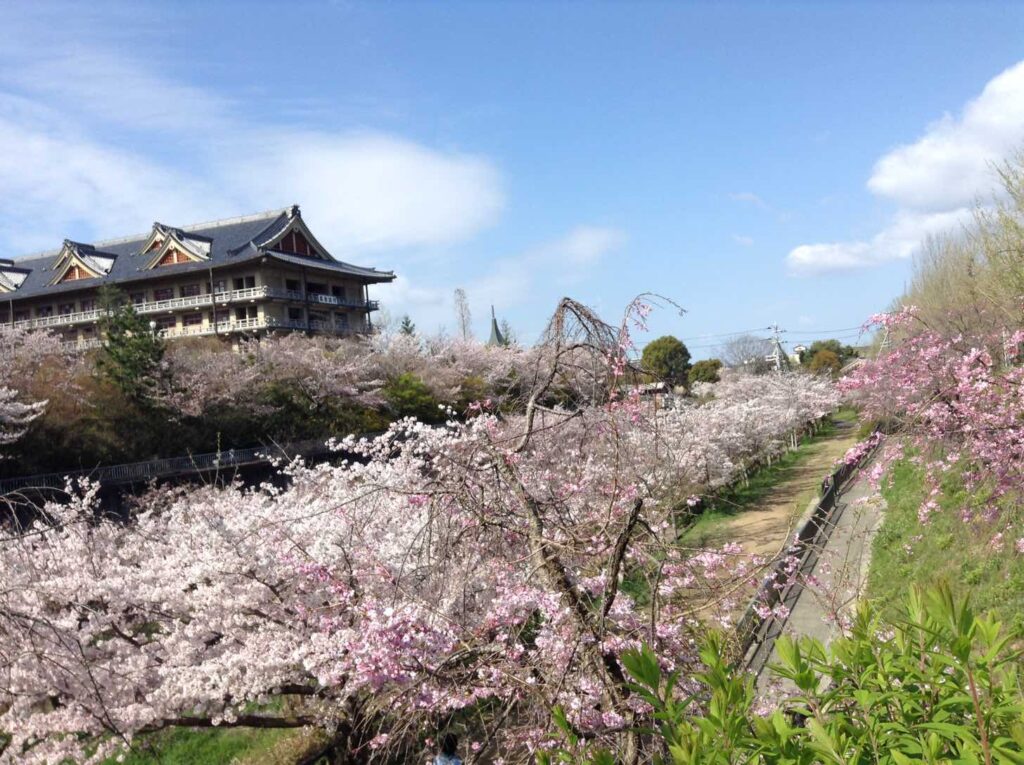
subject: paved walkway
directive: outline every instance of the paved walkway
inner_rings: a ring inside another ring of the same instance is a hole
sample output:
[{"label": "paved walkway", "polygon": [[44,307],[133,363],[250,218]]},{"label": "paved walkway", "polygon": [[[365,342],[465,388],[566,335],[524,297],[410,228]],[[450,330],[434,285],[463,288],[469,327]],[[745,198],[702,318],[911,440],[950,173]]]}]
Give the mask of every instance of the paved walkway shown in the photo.
[{"label": "paved walkway", "polygon": [[[809,586],[795,585],[786,596],[784,600],[791,613],[783,624],[774,624],[767,637],[772,644],[772,657],[768,663],[775,663],[774,641],[780,634],[811,636],[828,645],[838,631],[836,617],[843,618],[851,613],[866,581],[873,539],[882,523],[884,504],[869,484],[866,473],[873,462],[868,462],[843,491],[830,518],[831,533],[823,548],[810,552],[803,576],[812,578]],[[764,689],[771,674],[769,670],[759,676],[758,686]]]}]

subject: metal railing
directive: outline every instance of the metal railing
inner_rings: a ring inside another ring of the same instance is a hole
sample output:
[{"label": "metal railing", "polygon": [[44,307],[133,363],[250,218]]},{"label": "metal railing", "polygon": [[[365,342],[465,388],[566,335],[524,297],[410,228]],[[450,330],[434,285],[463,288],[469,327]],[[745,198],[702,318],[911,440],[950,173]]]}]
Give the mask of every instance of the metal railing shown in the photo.
[{"label": "metal railing", "polygon": [[[266,286],[248,288],[173,298],[156,301],[144,301],[133,303],[134,310],[140,314],[171,312],[182,309],[207,307],[266,298],[315,303],[374,311],[379,310],[379,301],[373,300],[351,299],[323,293],[309,293]],[[26,329],[55,327],[98,322],[105,313],[100,308],[91,310],[66,313],[19,320],[13,322],[13,327]]]},{"label": "metal railing", "polygon": [[[343,336],[364,334],[370,332],[369,328],[356,328],[326,321],[315,320],[308,322],[298,319],[278,319],[274,317],[255,317],[244,319],[234,319],[218,322],[215,329],[214,324],[201,324],[156,330],[161,337],[167,339],[218,335],[259,330],[287,329],[320,332]],[[102,347],[102,341],[99,337],[67,341],[62,344],[64,348],[74,351],[92,349]]]},{"label": "metal railing", "polygon": [[[846,482],[872,458],[882,442],[882,437],[877,434],[875,444],[854,463],[845,463],[824,479],[821,499],[797,532],[793,543],[784,556],[762,582],[736,627],[740,655],[745,668],[757,675],[763,670],[771,656],[778,630],[772,628],[785,620],[772,614],[764,616],[759,615],[783,602],[788,605],[795,602],[802,589],[796,577],[812,570],[817,560],[817,551],[828,541],[837,519],[834,515],[841,490]],[[795,567],[792,562],[795,557],[797,561]]]},{"label": "metal railing", "polygon": [[323,440],[312,440],[277,446],[260,446],[195,455],[108,466],[91,469],[37,475],[0,480],[0,496],[37,489],[62,490],[68,483],[84,479],[97,482],[101,485],[119,485],[144,482],[155,479],[168,478],[269,463],[273,460],[284,458],[321,456],[332,452]]}]

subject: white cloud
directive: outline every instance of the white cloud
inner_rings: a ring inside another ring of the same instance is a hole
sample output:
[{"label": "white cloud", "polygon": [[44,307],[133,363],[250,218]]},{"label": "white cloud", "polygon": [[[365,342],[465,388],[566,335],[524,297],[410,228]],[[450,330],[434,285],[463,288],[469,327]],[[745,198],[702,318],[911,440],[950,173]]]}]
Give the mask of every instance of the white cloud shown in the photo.
[{"label": "white cloud", "polygon": [[626,234],[619,229],[587,225],[582,225],[574,228],[561,238],[539,248],[538,254],[544,257],[566,259],[574,265],[584,265],[596,262],[606,254],[622,246],[626,240]]},{"label": "white cloud", "polygon": [[141,63],[128,60],[101,49],[86,47],[79,42],[41,56],[8,50],[4,70],[0,80],[7,87],[59,102],[63,110],[86,116],[91,120],[122,125],[150,133],[173,132],[187,136],[225,128],[235,123],[226,100],[206,90],[182,84],[160,76]]},{"label": "white cloud", "polygon": [[760,209],[771,209],[766,201],[755,193],[746,191],[729,194],[731,200],[738,202],[751,204]]},{"label": "white cloud", "polygon": [[991,166],[1019,146],[1024,134],[1024,61],[997,75],[987,84],[979,97],[968,103],[959,119],[947,115],[929,128],[923,137],[914,143],[891,151],[877,162],[867,186],[872,192],[917,210],[942,211],[968,205],[991,191],[993,181]]},{"label": "white cloud", "polygon": [[[387,248],[442,245],[464,240],[497,220],[505,203],[501,173],[489,158],[425,145],[398,136],[369,132],[327,132],[250,120],[216,94],[163,77],[142,61],[126,59],[77,42],[67,54],[41,58],[15,46],[0,52],[0,207],[5,214],[0,226],[0,252],[12,254],[55,245],[67,234],[96,239],[144,231],[154,219],[177,225],[299,203],[324,242],[340,255],[353,257]],[[178,150],[165,152],[172,141]]]},{"label": "white cloud", "polygon": [[957,229],[969,219],[972,205],[997,191],[997,176],[992,167],[1024,143],[1024,61],[999,74],[987,84],[980,95],[965,106],[959,118],[947,115],[929,127],[918,141],[892,150],[877,161],[867,185],[871,193],[896,203],[897,209],[888,225],[876,235],[865,240],[809,244],[796,247],[787,255],[787,264],[794,274],[810,274],[859,268],[912,256],[926,237]]},{"label": "white cloud", "polygon": [[485,274],[463,281],[451,280],[441,287],[435,274],[418,264],[409,274],[403,273],[388,289],[387,305],[393,319],[408,313],[425,332],[446,326],[450,329],[454,318],[452,297],[455,286],[462,286],[466,291],[478,333],[486,333],[490,315],[490,306],[495,306],[499,315],[524,304],[545,304],[545,310],[564,294],[567,286],[587,278],[596,264],[603,258],[623,247],[627,240],[627,234],[620,229],[582,223],[547,241],[539,243],[513,255],[489,260]]},{"label": "white cloud", "polygon": [[951,231],[966,223],[973,211],[967,207],[950,211],[935,213],[920,213],[908,210],[898,212],[890,225],[868,240],[801,245],[793,249],[787,256],[787,262],[792,272],[801,275],[807,275],[857,269],[882,263],[891,260],[911,257],[927,237]]},{"label": "white cloud", "polygon": [[[261,206],[259,200],[275,199],[274,205],[285,205],[292,201],[303,201],[303,212],[326,241],[338,243],[337,250],[358,252],[416,245],[441,244],[464,239],[496,220],[505,203],[500,176],[494,165],[485,158],[452,152],[442,152],[392,136],[368,133],[341,135],[282,133],[253,141],[242,150],[249,162],[234,157],[221,169],[230,186],[251,199],[251,205]],[[253,165],[260,167],[260,173],[250,172]]]},{"label": "white cloud", "polygon": [[733,234],[732,238],[735,243],[745,247],[749,247],[753,245],[755,240],[752,237],[743,235]]},{"label": "white cloud", "polygon": [[113,235],[134,233],[156,216],[170,220],[195,221],[209,215],[209,210],[227,203],[219,193],[202,182],[129,152],[101,145],[79,135],[58,130],[44,130],[24,127],[0,116],[0,201],[7,230],[0,230],[0,235],[14,251],[5,247],[5,252],[24,254],[30,251],[58,246],[62,237],[81,225]]},{"label": "white cloud", "polygon": [[518,255],[499,259],[493,262],[487,275],[466,285],[469,301],[485,305],[492,304],[506,308],[533,300],[541,290],[555,291],[586,278],[600,259],[623,246],[627,240],[627,234],[620,229],[591,225],[578,225],[561,236],[533,247]]}]

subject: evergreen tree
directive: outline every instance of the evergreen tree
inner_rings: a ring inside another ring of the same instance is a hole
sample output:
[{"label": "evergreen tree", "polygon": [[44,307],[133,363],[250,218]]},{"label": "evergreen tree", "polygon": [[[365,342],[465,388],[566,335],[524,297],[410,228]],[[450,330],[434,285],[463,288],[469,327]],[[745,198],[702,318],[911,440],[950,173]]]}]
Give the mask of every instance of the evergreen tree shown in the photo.
[{"label": "evergreen tree", "polygon": [[407,313],[403,318],[400,325],[399,330],[402,334],[412,336],[416,334],[416,327]]},{"label": "evergreen tree", "polygon": [[690,354],[684,343],[672,336],[664,336],[652,341],[644,348],[641,360],[642,368],[658,380],[667,382],[672,385],[686,385],[690,366]]},{"label": "evergreen tree", "polygon": [[500,323],[500,330],[505,341],[505,345],[508,346],[518,345],[518,336],[507,319],[503,318]]},{"label": "evergreen tree", "polygon": [[114,289],[104,288],[100,290],[99,301],[103,314],[100,324],[103,340],[101,353],[97,361],[97,365],[102,375],[116,386],[130,400],[138,404],[148,403],[159,384],[165,344],[146,319],[138,314],[130,303],[124,300],[123,294]]}]

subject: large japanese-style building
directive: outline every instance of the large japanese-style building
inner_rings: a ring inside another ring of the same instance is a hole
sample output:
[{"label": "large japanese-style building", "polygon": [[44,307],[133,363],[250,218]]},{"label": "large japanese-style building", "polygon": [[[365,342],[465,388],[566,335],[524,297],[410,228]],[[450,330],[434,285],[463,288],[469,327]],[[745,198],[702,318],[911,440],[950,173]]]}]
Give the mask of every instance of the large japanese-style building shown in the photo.
[{"label": "large japanese-style building", "polygon": [[149,233],[89,244],[65,240],[60,250],[20,259],[0,259],[0,325],[51,329],[79,347],[98,345],[99,291],[104,285],[118,288],[140,314],[148,316],[155,331],[168,338],[291,330],[340,334],[368,332],[372,329],[371,314],[379,305],[369,297],[369,285],[394,281],[395,273],[352,265],[336,260],[312,235],[296,206],[240,218],[180,227],[155,223]]}]

